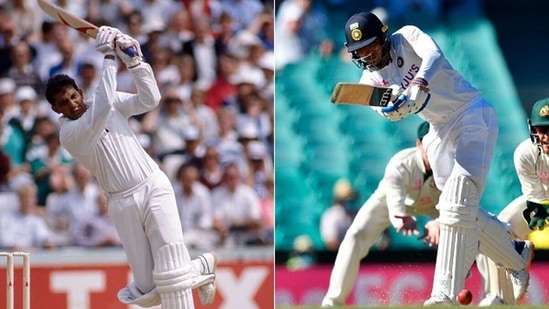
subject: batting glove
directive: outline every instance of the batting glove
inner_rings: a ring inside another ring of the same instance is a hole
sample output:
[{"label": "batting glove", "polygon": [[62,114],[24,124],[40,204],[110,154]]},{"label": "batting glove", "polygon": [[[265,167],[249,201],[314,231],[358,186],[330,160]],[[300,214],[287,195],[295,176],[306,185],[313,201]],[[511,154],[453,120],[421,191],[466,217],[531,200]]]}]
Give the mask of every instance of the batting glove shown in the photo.
[{"label": "batting glove", "polygon": [[115,51],[118,56],[125,64],[129,69],[139,66],[142,60],[143,55],[141,51],[139,42],[130,36],[123,34],[119,34],[116,39],[116,46]]},{"label": "batting glove", "polygon": [[412,114],[416,114],[423,110],[428,103],[430,99],[430,94],[426,91],[424,87],[414,84],[413,83],[403,94],[399,95],[397,99],[386,107],[376,108],[376,111],[385,117],[393,121],[397,121],[402,119]]},{"label": "batting glove", "polygon": [[98,30],[96,41],[96,45],[95,47],[97,51],[106,55],[110,55],[115,56],[115,41],[117,37],[121,32],[116,28],[105,26],[101,26]]},{"label": "batting glove", "polygon": [[549,220],[549,214],[548,210],[549,206],[549,200],[543,200],[539,202],[536,202],[528,200],[526,201],[527,208],[523,210],[523,217],[531,230],[542,230],[545,228],[547,220]]}]

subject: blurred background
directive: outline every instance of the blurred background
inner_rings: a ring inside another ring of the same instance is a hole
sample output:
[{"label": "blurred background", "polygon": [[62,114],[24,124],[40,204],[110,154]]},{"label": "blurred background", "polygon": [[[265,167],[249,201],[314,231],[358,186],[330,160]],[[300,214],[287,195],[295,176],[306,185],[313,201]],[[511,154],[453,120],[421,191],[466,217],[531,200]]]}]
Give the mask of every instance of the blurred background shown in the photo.
[{"label": "blurred background", "polygon": [[[170,178],[175,190],[182,230],[192,258],[205,251],[216,250],[219,258],[218,272],[227,274],[217,282],[228,289],[216,297],[213,308],[231,305],[238,308],[273,307],[273,219],[274,27],[274,2],[254,0],[53,0],[51,2],[97,25],[116,27],[138,40],[145,60],[150,63],[162,95],[160,104],[155,110],[129,118],[130,124],[142,145]],[[58,140],[59,116],[52,111],[44,96],[45,85],[51,76],[61,73],[71,75],[83,91],[85,102],[90,103],[100,77],[103,55],[95,51],[95,40],[86,37],[56,21],[42,12],[35,0],[0,0],[0,147],[0,251],[31,251],[33,288],[32,293],[33,308],[129,308],[118,301],[115,294],[131,280],[122,245],[108,213],[105,197],[94,178],[67,153]],[[117,79],[117,90],[133,93],[136,89],[129,71],[120,63]],[[246,296],[231,289],[251,285]],[[0,260],[0,275],[4,276],[4,261]],[[21,298],[20,289],[16,287],[16,303]],[[5,289],[1,287],[0,299],[5,299]]]},{"label": "blurred background", "polygon": [[[488,211],[497,213],[521,193],[513,164],[513,151],[520,142],[529,138],[526,120],[533,102],[549,95],[547,70],[549,65],[544,59],[544,38],[549,32],[549,22],[542,13],[549,8],[549,3],[535,1],[455,0],[405,1],[286,0],[275,2],[276,77],[275,98],[275,201],[276,220],[275,247],[277,270],[276,292],[277,304],[319,304],[325,290],[338,245],[326,235],[343,235],[357,210],[376,188],[383,175],[386,163],[398,150],[415,145],[416,129],[421,119],[415,115],[393,124],[368,108],[352,106],[337,106],[330,103],[331,93],[336,83],[342,81],[357,82],[362,72],[350,60],[343,46],[345,21],[354,13],[373,10],[388,23],[390,33],[407,24],[414,24],[432,36],[453,66],[480,90],[485,98],[496,106],[499,119],[499,134],[494,158],[481,204]],[[363,262],[366,268],[380,261],[397,263],[434,262],[434,252],[415,237],[405,237],[390,228],[380,238],[376,246]],[[360,284],[363,272],[350,302],[365,304],[415,302],[410,299],[393,299],[386,295],[377,299],[369,298]],[[546,259],[543,249],[548,248],[549,234],[535,231],[531,236],[539,251],[535,261]],[[331,208],[345,199],[346,214],[334,218]],[[379,274],[380,285],[386,290],[392,287],[386,274]],[[332,216],[331,224],[323,224],[324,215]],[[347,196],[345,186],[357,194],[351,198]],[[307,276],[294,276],[301,270],[307,270]],[[546,303],[545,298],[528,301]],[[428,219],[419,217],[420,224]],[[292,284],[286,284],[286,280],[294,280]],[[371,266],[370,271],[380,270]],[[427,276],[423,280],[433,280]]]}]

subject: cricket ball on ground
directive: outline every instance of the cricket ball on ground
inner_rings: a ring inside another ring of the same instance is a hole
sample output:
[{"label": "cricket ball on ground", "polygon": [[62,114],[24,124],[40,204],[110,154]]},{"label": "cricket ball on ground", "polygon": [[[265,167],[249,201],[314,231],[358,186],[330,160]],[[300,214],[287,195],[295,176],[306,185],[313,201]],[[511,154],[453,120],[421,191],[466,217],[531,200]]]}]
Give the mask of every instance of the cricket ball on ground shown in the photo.
[{"label": "cricket ball on ground", "polygon": [[460,291],[457,297],[458,302],[462,305],[468,305],[471,303],[472,299],[472,294],[469,290],[465,289],[464,289]]}]

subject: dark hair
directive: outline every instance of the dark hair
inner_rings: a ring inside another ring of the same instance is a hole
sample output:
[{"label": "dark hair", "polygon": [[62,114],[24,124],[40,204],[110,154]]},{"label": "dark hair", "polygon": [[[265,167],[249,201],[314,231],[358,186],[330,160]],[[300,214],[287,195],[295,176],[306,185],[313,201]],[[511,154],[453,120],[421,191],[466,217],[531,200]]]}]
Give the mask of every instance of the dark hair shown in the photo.
[{"label": "dark hair", "polygon": [[74,79],[69,76],[65,74],[57,74],[49,79],[47,83],[45,92],[45,96],[48,102],[53,105],[54,103],[54,96],[59,93],[64,89],[71,87],[78,90],[79,89]]}]

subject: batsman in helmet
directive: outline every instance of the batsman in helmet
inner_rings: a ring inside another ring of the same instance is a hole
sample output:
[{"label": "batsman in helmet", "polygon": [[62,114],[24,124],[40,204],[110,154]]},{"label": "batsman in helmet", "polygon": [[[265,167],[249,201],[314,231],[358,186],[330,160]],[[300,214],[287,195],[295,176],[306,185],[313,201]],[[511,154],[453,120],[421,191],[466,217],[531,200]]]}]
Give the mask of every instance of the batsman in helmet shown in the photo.
[{"label": "batsman in helmet", "polygon": [[390,121],[398,121],[415,113],[430,124],[430,130],[423,139],[423,144],[432,168],[435,185],[442,191],[436,207],[439,211],[440,235],[431,297],[424,302],[425,306],[457,304],[456,297],[464,287],[465,278],[479,251],[490,257],[512,277],[520,293],[524,294],[529,278],[527,267],[532,257],[533,248],[529,241],[513,243],[502,222],[496,220],[485,211],[479,211],[479,204],[493,155],[498,133],[498,124],[495,108],[483,98],[477,89],[452,67],[435,41],[415,25],[406,25],[390,35],[388,26],[372,12],[362,12],[350,16],[345,25],[346,47],[357,67],[363,70],[359,83],[377,86],[388,86],[399,91],[387,107],[370,107]]}]

